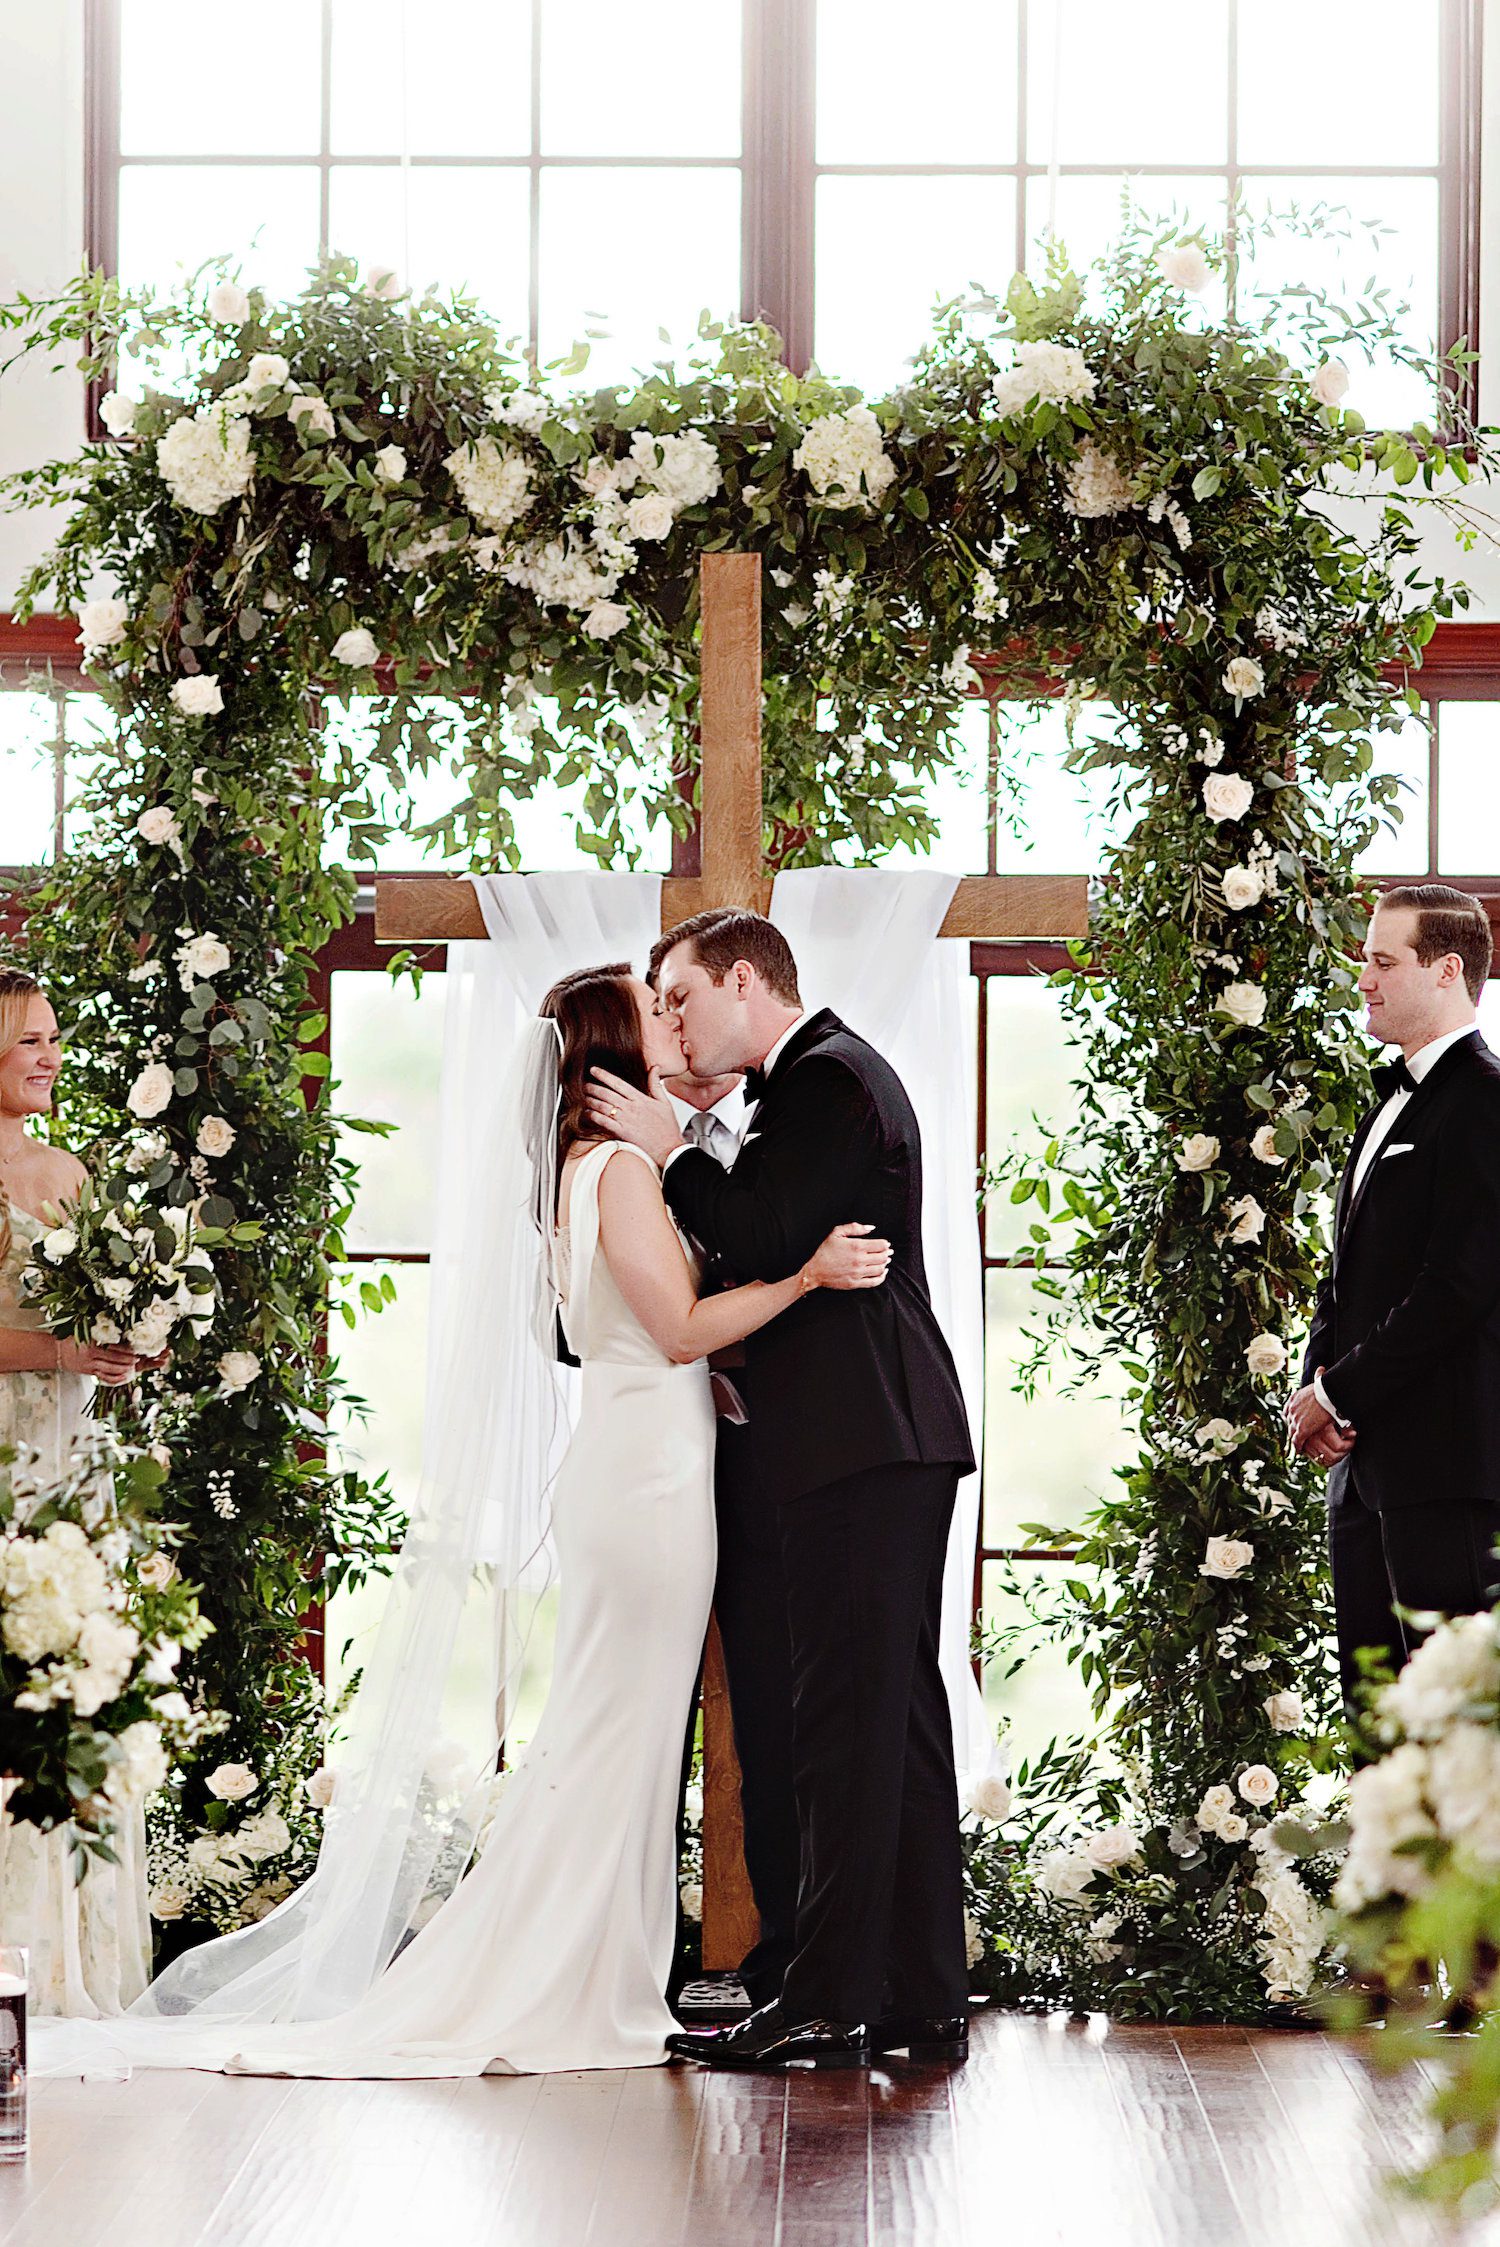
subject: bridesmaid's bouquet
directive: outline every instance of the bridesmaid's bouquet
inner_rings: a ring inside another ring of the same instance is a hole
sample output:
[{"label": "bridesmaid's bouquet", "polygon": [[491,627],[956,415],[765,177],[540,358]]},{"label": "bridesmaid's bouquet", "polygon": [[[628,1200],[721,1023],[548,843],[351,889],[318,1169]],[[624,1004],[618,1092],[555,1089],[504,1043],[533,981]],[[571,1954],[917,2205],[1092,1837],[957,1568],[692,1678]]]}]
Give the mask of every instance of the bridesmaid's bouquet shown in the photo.
[{"label": "bridesmaid's bouquet", "polygon": [[79,1198],[34,1245],[20,1282],[24,1300],[42,1309],[51,1332],[100,1345],[121,1345],[146,1358],[158,1357],[172,1342],[204,1334],[213,1319],[217,1297],[213,1259],[197,1240],[190,1210],[162,1199],[150,1179],[133,1173],[143,1151],[133,1149],[123,1170],[98,1182],[87,1180]]},{"label": "bridesmaid's bouquet", "polygon": [[215,1722],[190,1706],[174,1677],[182,1649],[196,1647],[209,1630],[192,1588],[184,1584],[157,1513],[165,1470],[149,1453],[119,1444],[105,1430],[89,1430],[77,1440],[59,1473],[39,1475],[35,1459],[0,1446],[0,1801],[12,1818],[44,1829],[71,1824],[78,1870],[89,1853],[111,1860],[110,1835],[122,1813],[166,1782],[170,1749],[195,1744]]}]

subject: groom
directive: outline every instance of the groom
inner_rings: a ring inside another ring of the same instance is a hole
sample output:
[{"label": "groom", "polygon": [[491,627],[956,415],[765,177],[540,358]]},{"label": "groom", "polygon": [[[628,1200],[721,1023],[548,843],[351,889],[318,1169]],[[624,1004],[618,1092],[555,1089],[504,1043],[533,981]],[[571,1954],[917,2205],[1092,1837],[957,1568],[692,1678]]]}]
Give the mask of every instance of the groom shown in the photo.
[{"label": "groom", "polygon": [[895,1246],[886,1286],[848,1295],[819,1291],[748,1340],[742,1376],[751,1469],[778,1540],[791,1672],[791,1746],[801,1860],[794,1942],[779,1995],[732,2029],[681,2034],[671,2048],[716,2068],[779,2067],[798,2060],[860,2066],[878,2051],[961,2058],[967,2047],[967,1992],[957,1800],[948,1709],[937,1653],[941,1590],[956,1484],[975,1465],[955,1366],[931,1310],[921,1252],[922,1180],[918,1125],[903,1087],[884,1059],[829,1011],[804,1015],[791,951],[772,923],[748,911],[698,914],[664,939],[656,981],[662,1006],[679,1021],[688,1068],[700,1079],[743,1070],[757,1108],[732,1173],[683,1138],[670,1106],[599,1070],[592,1120],[663,1165],[665,1198],[681,1225],[742,1280],[789,1277],[836,1224],[866,1221]]},{"label": "groom", "polygon": [[1359,983],[1371,1033],[1402,1056],[1374,1072],[1380,1101],[1357,1132],[1338,1197],[1332,1270],[1321,1286],[1299,1388],[1285,1409],[1294,1448],[1328,1467],[1329,1533],[1341,1675],[1350,1705],[1359,1679],[1358,1649],[1375,1648],[1398,1669],[1420,1634],[1398,1609],[1464,1614],[1492,1605],[1500,1589],[1495,1547],[1500,1534],[1500,1063],[1479,1034],[1475,1009],[1491,964],[1491,929],[1480,901],[1447,885],[1426,883],[1387,890],[1371,921]]}]

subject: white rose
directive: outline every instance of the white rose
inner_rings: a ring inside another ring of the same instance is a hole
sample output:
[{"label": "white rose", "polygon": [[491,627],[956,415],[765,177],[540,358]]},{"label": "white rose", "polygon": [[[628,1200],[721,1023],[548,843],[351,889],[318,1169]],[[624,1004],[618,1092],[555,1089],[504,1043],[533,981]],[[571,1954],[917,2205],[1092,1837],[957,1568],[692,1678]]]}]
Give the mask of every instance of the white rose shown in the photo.
[{"label": "white rose", "polygon": [[123,598],[109,597],[82,603],[78,612],[79,632],[87,655],[117,644],[124,638],[129,619],[129,606]]},{"label": "white rose", "polygon": [[248,293],[239,282],[226,278],[219,281],[210,289],[206,302],[208,317],[216,323],[226,325],[240,325],[249,317],[250,301]]},{"label": "white rose", "polygon": [[256,1860],[281,1854],[291,1845],[291,1834],[286,1822],[276,1810],[267,1807],[243,1822],[235,1834],[227,1839],[226,1852]]},{"label": "white rose", "polygon": [[976,1815],[992,1822],[999,1823],[1009,1816],[1012,1806],[1012,1791],[1008,1781],[999,1773],[991,1773],[979,1780],[970,1791],[967,1800],[967,1808]]},{"label": "white rose", "polygon": [[1211,1832],[1217,1831],[1222,1819],[1234,1812],[1234,1796],[1229,1787],[1221,1783],[1210,1787],[1206,1792],[1195,1814],[1195,1822],[1201,1830]]},{"label": "white rose", "polygon": [[379,652],[378,645],[371,633],[365,627],[356,627],[345,631],[336,639],[330,652],[332,660],[351,667],[370,667],[377,661]]},{"label": "white rose", "polygon": [[1256,1130],[1250,1144],[1253,1157],[1266,1165],[1282,1166],[1286,1158],[1278,1152],[1275,1142],[1275,1125],[1267,1123]]},{"label": "white rose", "polygon": [[175,813],[167,806],[158,805],[149,807],[140,814],[135,824],[137,833],[148,843],[154,845],[175,844],[180,838],[180,827]]},{"label": "white rose", "polygon": [[203,1120],[196,1135],[196,1144],[199,1151],[207,1157],[216,1158],[226,1155],[234,1145],[237,1135],[234,1129],[223,1117],[212,1115]]},{"label": "white rose", "polygon": [[1236,1844],[1242,1843],[1247,1837],[1249,1831],[1247,1822],[1239,1813],[1231,1812],[1222,1817],[1216,1829],[1219,1838],[1227,1843]]},{"label": "white rose", "polygon": [[64,1226],[53,1229],[44,1235],[41,1244],[42,1252],[49,1262],[58,1264],[74,1253],[78,1245],[78,1235],[72,1227]]},{"label": "white rose", "polygon": [[126,1105],[134,1116],[145,1119],[162,1113],[172,1100],[174,1088],[173,1072],[164,1063],[151,1063],[141,1071],[127,1095]]},{"label": "white rose", "polygon": [[1188,1134],[1174,1151],[1174,1160],[1178,1168],[1185,1173],[1197,1173],[1209,1170],[1219,1158],[1221,1150],[1218,1137],[1205,1133]]},{"label": "white rose", "polygon": [[142,1556],[137,1565],[137,1576],[141,1584],[151,1589],[163,1590],[176,1579],[178,1572],[177,1564],[168,1552],[158,1549]]},{"label": "white rose", "polygon": [[223,711],[224,705],[217,675],[205,674],[178,680],[172,687],[170,699],[181,715],[194,718],[218,714]]},{"label": "white rose", "polygon": [[1228,1223],[1227,1239],[1237,1245],[1260,1240],[1266,1221],[1266,1213],[1253,1196],[1243,1196],[1233,1202],[1225,1212]]},{"label": "white rose", "polygon": [[1329,358],[1322,363],[1311,378],[1310,385],[1311,394],[1318,403],[1327,406],[1337,405],[1349,391],[1350,377],[1346,364],[1335,358]]},{"label": "white rose", "polygon": [[1202,784],[1202,797],[1208,816],[1216,823],[1241,818],[1250,807],[1254,793],[1252,784],[1240,775],[1221,772],[1208,773]]},{"label": "white rose", "polygon": [[1262,1764],[1249,1766],[1239,1774],[1236,1784],[1241,1797],[1253,1807],[1264,1808],[1274,1799],[1278,1791],[1277,1775],[1268,1767]]},{"label": "white rose", "polygon": [[1082,1850],[1058,1848],[1044,1856],[1038,1868],[1037,1882],[1042,1891],[1055,1901],[1075,1909],[1083,1909],[1087,1901],[1086,1892],[1097,1871]]},{"label": "white rose", "polygon": [[1222,879],[1222,889],[1226,906],[1233,911],[1243,911],[1260,902],[1264,892],[1263,877],[1257,868],[1235,865],[1225,870]]},{"label": "white rose", "polygon": [[1270,1333],[1260,1333],[1253,1337],[1244,1351],[1246,1365],[1252,1375],[1269,1376],[1279,1373],[1287,1364],[1287,1352],[1284,1344],[1278,1336]]},{"label": "white rose", "polygon": [[221,1800],[232,1802],[246,1799],[260,1784],[259,1775],[244,1763],[226,1763],[218,1766],[205,1780],[206,1789]]},{"label": "white rose", "polygon": [[675,518],[671,501],[661,493],[647,492],[633,499],[625,509],[629,537],[636,540],[655,541],[667,537]]},{"label": "white rose", "polygon": [[216,1364],[225,1394],[237,1393],[245,1388],[258,1377],[262,1369],[260,1360],[254,1353],[246,1351],[230,1351],[223,1354]]},{"label": "white rose", "polygon": [[294,395],[287,406],[287,415],[305,439],[314,433],[332,437],[336,432],[336,423],[332,411],[325,400],[315,393]]},{"label": "white rose", "polygon": [[184,990],[189,990],[195,981],[210,979],[226,970],[231,964],[231,955],[227,947],[214,931],[205,931],[188,939],[175,950],[174,957],[179,970],[179,979]]},{"label": "white rose", "polygon": [[107,1346],[118,1344],[121,1339],[121,1331],[116,1321],[104,1316],[94,1318],[90,1331],[90,1337],[96,1344]]},{"label": "white rose", "polygon": [[191,1901],[191,1890],[180,1882],[167,1879],[153,1887],[149,1895],[149,1907],[153,1918],[163,1922],[174,1921],[183,1917]]},{"label": "white rose", "polygon": [[966,1965],[972,1969],[980,1963],[984,1955],[984,1941],[977,1923],[969,1912],[965,1911],[963,1919],[965,1938]]},{"label": "white rose", "polygon": [[375,265],[369,268],[364,286],[366,294],[377,301],[391,301],[402,293],[400,279],[394,269],[383,265]]},{"label": "white rose", "polygon": [[1259,663],[1250,657],[1238,656],[1230,661],[1223,675],[1222,684],[1226,692],[1241,700],[1257,697],[1264,691],[1264,674]]},{"label": "white rose", "polygon": [[1084,1848],[1088,1860],[1097,1870],[1114,1871],[1139,1863],[1141,1854],[1140,1837],[1127,1824],[1118,1823],[1086,1837]]},{"label": "white rose", "polygon": [[268,388],[282,388],[288,382],[290,373],[289,364],[285,357],[274,353],[259,353],[250,358],[244,386],[253,393]]},{"label": "white rose", "polygon": [[399,445],[389,444],[375,453],[373,463],[376,476],[379,481],[390,484],[398,483],[405,478],[407,471],[407,455]]},{"label": "white rose", "polygon": [[1264,1712],[1273,1729],[1279,1733],[1297,1732],[1305,1722],[1305,1704],[1302,1694],[1293,1688],[1270,1694],[1262,1704]]},{"label": "white rose", "polygon": [[336,1775],[332,1768],[326,1765],[320,1767],[310,1775],[304,1783],[304,1794],[309,1804],[316,1809],[327,1809],[334,1800],[336,1788]]},{"label": "white rose", "polygon": [[1157,265],[1165,280],[1170,284],[1191,293],[1199,293],[1206,287],[1210,278],[1210,269],[1203,249],[1195,242],[1166,247],[1157,254]]},{"label": "white rose", "polygon": [[1218,1002],[1218,1009],[1239,1027],[1257,1027],[1264,1021],[1267,1002],[1263,986],[1248,982],[1236,982],[1226,987]]},{"label": "white rose", "polygon": [[1243,1439],[1244,1431],[1222,1417],[1215,1417],[1201,1424],[1196,1434],[1196,1439],[1201,1449],[1213,1449],[1218,1456],[1226,1456],[1234,1450]]},{"label": "white rose", "polygon": [[684,1883],[680,1889],[680,1898],[683,1914],[687,1919],[695,1922],[701,1920],[703,1907],[703,1890],[700,1883]]},{"label": "white rose", "polygon": [[1207,1541],[1205,1559],[1198,1570],[1201,1576],[1228,1581],[1237,1578],[1253,1563],[1254,1547],[1247,1542],[1224,1536],[1211,1536]]},{"label": "white rose", "polygon": [[102,400],[99,411],[101,422],[111,435],[122,437],[133,433],[136,417],[140,409],[140,402],[123,393],[111,390]]},{"label": "white rose", "polygon": [[606,640],[616,636],[630,621],[630,611],[624,604],[600,600],[589,609],[583,620],[583,629],[586,635],[597,640]]}]

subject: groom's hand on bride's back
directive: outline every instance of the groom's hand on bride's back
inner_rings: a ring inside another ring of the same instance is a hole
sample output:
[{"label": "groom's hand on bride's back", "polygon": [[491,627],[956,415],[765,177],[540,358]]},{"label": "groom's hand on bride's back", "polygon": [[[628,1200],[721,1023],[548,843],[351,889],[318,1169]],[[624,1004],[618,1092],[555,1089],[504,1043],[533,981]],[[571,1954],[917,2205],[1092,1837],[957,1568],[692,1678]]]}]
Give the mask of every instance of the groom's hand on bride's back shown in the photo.
[{"label": "groom's hand on bride's back", "polygon": [[651,1071],[651,1090],[643,1092],[604,1068],[591,1070],[587,1115],[592,1126],[609,1137],[625,1140],[645,1151],[660,1168],[672,1152],[686,1144],[669,1101],[660,1084],[660,1071]]}]

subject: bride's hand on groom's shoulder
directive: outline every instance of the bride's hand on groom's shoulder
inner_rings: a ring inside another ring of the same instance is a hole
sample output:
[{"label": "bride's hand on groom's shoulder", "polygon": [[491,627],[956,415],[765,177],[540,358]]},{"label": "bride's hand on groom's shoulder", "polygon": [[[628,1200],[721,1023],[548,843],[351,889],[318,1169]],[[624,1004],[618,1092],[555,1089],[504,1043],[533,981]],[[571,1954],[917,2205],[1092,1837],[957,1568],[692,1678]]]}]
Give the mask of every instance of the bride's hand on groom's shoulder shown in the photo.
[{"label": "bride's hand on groom's shoulder", "polygon": [[671,1104],[661,1086],[659,1070],[650,1071],[650,1090],[644,1093],[604,1068],[591,1070],[587,1113],[592,1126],[606,1135],[637,1145],[660,1166],[674,1150],[685,1144]]}]

